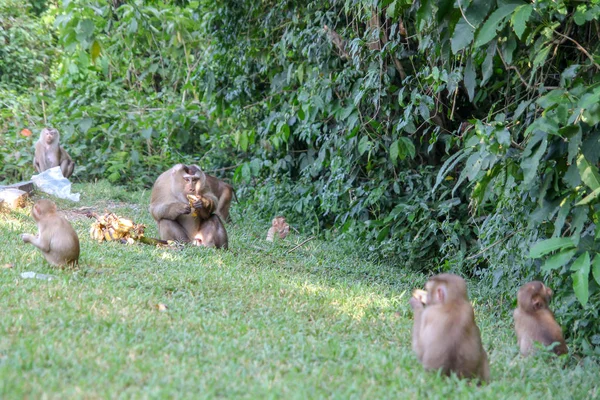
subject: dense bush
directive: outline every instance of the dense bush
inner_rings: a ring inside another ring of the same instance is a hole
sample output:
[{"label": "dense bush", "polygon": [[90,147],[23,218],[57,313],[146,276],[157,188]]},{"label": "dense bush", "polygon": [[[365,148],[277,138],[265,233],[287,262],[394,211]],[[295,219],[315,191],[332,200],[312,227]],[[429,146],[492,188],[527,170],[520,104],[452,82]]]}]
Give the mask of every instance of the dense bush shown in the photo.
[{"label": "dense bush", "polygon": [[[372,257],[427,271],[450,270],[478,276],[512,295],[517,284],[525,279],[542,278],[557,290],[558,317],[569,329],[577,349],[591,355],[600,349],[597,308],[600,303],[599,207],[600,183],[600,102],[598,45],[600,2],[488,0],[296,1],[129,1],[83,0],[60,2],[39,19],[21,12],[23,22],[44,28],[37,35],[58,38],[58,43],[40,39],[25,58],[29,67],[9,76],[13,87],[0,89],[11,122],[3,123],[2,179],[26,178],[32,170],[15,166],[16,152],[29,159],[31,141],[17,135],[22,127],[42,128],[41,90],[22,76],[43,66],[45,105],[48,122],[60,128],[66,144],[80,166],[76,171],[78,179],[104,178],[135,187],[148,186],[159,172],[176,162],[195,162],[235,182],[245,205],[267,218],[276,212],[285,214],[298,226],[334,237],[351,237],[364,244]],[[45,54],[60,54],[53,64]],[[20,29],[20,41],[28,38]]]}]

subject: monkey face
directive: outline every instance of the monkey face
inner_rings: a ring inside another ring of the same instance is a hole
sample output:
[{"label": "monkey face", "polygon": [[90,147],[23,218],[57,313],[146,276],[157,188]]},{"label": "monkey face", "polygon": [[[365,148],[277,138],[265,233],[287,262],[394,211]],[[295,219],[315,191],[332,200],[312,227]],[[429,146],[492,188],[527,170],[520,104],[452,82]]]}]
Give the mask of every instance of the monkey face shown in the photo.
[{"label": "monkey face", "polygon": [[46,144],[52,144],[55,140],[58,134],[58,130],[51,128],[46,128],[42,130],[43,141],[44,140]]},{"label": "monkey face", "polygon": [[197,177],[188,175],[184,175],[183,180],[184,178],[184,192],[187,194],[194,194],[196,190],[196,186],[198,179]]}]

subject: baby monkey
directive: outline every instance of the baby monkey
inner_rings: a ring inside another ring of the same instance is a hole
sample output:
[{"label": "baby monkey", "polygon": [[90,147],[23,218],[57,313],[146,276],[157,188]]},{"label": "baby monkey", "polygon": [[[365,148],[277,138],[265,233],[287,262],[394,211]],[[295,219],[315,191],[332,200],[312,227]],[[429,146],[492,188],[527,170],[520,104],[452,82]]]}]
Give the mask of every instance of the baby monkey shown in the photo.
[{"label": "baby monkey", "polygon": [[517,296],[517,306],[513,314],[518,344],[522,355],[527,356],[534,352],[534,342],[538,342],[545,346],[549,346],[554,343],[559,343],[551,350],[558,355],[566,354],[568,351],[562,332],[561,328],[555,320],[553,314],[549,309],[548,305],[553,294],[552,290],[539,281],[532,281],[522,286],[519,290]]},{"label": "baby monkey", "polygon": [[50,264],[57,266],[69,265],[74,267],[78,262],[80,251],[80,246],[78,237],[75,231],[69,222],[62,216],[57,213],[56,206],[52,201],[44,199],[36,201],[32,209],[32,215],[38,226],[38,234],[34,236],[26,233],[21,235],[22,239],[25,243],[30,243],[39,249]]}]

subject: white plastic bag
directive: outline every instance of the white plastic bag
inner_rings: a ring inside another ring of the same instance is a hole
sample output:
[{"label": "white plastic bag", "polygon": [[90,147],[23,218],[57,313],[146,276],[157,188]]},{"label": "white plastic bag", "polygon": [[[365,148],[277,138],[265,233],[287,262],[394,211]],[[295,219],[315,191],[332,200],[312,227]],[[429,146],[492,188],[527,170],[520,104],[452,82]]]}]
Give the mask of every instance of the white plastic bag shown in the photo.
[{"label": "white plastic bag", "polygon": [[60,198],[67,199],[74,201],[79,201],[80,193],[71,193],[71,182],[63,176],[60,166],[57,166],[49,169],[37,175],[33,175],[31,179],[36,187],[37,187],[42,191]]}]

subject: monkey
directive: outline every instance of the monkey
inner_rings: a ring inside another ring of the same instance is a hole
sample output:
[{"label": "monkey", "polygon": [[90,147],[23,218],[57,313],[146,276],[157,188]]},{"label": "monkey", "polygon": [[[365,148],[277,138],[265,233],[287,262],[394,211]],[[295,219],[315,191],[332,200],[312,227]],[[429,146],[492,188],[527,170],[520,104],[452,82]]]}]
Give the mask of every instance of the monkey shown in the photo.
[{"label": "monkey", "polygon": [[418,358],[426,370],[440,370],[446,375],[454,373],[461,378],[477,378],[481,382],[488,382],[490,377],[488,357],[482,345],[480,331],[475,322],[473,309],[468,299],[466,283],[463,278],[453,274],[441,274],[431,277],[426,284],[426,295],[420,290],[415,291],[409,302],[414,312],[414,320],[412,346]]},{"label": "monkey", "polygon": [[55,266],[63,266],[65,265],[74,266],[78,264],[80,252],[80,245],[78,237],[71,224],[62,216],[57,213],[56,206],[51,200],[41,199],[34,203],[31,213],[37,224],[39,234],[33,235],[25,233],[21,235],[23,242],[31,244],[40,249],[46,260],[51,264]]},{"label": "monkey", "polygon": [[197,165],[190,165],[189,168],[190,172],[198,177],[196,191],[205,196],[210,193],[217,200],[215,213],[221,217],[223,221],[227,222],[231,221],[229,213],[230,204],[235,193],[232,186],[217,178],[206,173]]},{"label": "monkey", "polygon": [[200,246],[223,248],[228,248],[228,237],[224,226],[219,216],[212,212],[216,211],[217,198],[209,192],[204,194],[199,191],[199,180],[201,176],[195,168],[180,163],[160,175],[153,185],[149,210],[158,225],[161,240],[172,240],[191,243]]},{"label": "monkey", "polygon": [[528,356],[535,352],[533,342],[540,342],[543,346],[548,346],[556,342],[559,342],[552,350],[555,354],[560,355],[568,353],[568,349],[563,336],[562,329],[555,320],[553,313],[549,309],[548,304],[553,294],[552,290],[539,281],[533,281],[523,285],[518,291],[517,296],[517,307],[513,313],[514,322],[518,345],[522,356]]},{"label": "monkey", "polygon": [[272,221],[272,227],[268,231],[266,240],[273,242],[275,233],[277,233],[280,239],[284,239],[289,233],[290,227],[286,222],[285,217],[281,216],[277,216]]},{"label": "monkey", "polygon": [[37,172],[40,173],[48,169],[58,166],[60,166],[63,176],[68,178],[72,175],[75,165],[71,158],[60,144],[60,135],[57,129],[51,128],[44,128],[41,132],[39,140],[35,143],[34,163],[34,167]]}]

